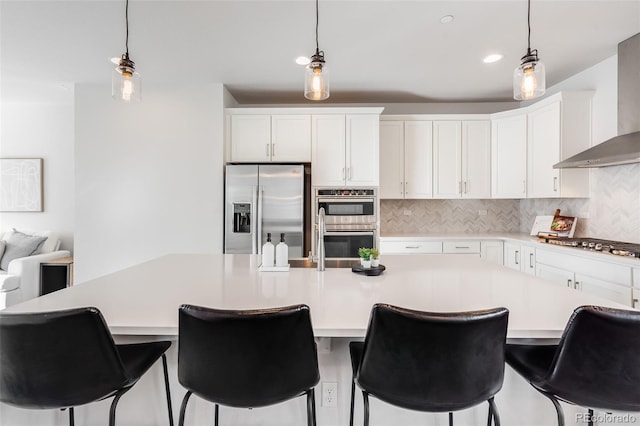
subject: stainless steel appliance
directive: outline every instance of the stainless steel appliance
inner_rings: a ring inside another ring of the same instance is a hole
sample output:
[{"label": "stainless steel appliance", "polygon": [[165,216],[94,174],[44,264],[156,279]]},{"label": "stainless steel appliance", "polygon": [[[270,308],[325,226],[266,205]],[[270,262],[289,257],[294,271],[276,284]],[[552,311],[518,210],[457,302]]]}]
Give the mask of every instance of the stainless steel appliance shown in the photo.
[{"label": "stainless steel appliance", "polygon": [[353,189],[341,188],[319,188],[315,191],[314,214],[315,232],[313,242],[313,253],[317,254],[318,220],[318,212],[320,208],[324,208],[324,215],[325,231],[324,235],[325,253],[326,258],[358,258],[358,247],[377,247],[378,202],[376,188],[357,188]]},{"label": "stainless steel appliance", "polygon": [[224,253],[239,253],[260,254],[268,233],[271,233],[272,241],[277,244],[281,233],[285,233],[285,240],[289,247],[289,257],[302,257],[304,244],[304,202],[305,174],[304,165],[227,165],[225,185],[225,230]]},{"label": "stainless steel appliance", "polygon": [[594,251],[619,256],[623,256],[636,258],[640,258],[640,244],[614,241],[590,238],[559,238],[555,239],[551,238],[546,238],[541,241],[550,244],[577,248],[578,249]]}]

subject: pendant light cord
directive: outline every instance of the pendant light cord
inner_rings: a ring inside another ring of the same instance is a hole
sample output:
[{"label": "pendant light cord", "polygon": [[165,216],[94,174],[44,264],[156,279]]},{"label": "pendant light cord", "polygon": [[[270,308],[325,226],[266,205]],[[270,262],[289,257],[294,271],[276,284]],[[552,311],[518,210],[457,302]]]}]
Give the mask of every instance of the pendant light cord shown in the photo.
[{"label": "pendant light cord", "polygon": [[319,23],[319,15],[318,0],[316,0],[316,52],[319,52],[318,29]]},{"label": "pendant light cord", "polygon": [[531,43],[530,42],[531,34],[530,15],[530,0],[528,0],[528,14],[527,18],[528,24],[528,48],[527,52],[529,53],[531,51],[530,47]]},{"label": "pendant light cord", "polygon": [[126,28],[126,38],[125,42],[126,50],[126,54],[127,60],[129,57],[128,45],[129,31],[129,21],[128,14],[129,4],[129,0],[126,0],[125,18]]}]

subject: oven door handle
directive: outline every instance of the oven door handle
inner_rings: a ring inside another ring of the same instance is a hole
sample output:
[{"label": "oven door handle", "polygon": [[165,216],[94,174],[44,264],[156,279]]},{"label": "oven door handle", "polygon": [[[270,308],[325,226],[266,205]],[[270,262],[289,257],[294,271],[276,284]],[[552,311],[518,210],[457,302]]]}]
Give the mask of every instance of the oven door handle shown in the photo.
[{"label": "oven door handle", "polygon": [[373,235],[375,231],[373,230],[370,230],[366,231],[343,231],[345,232],[339,231],[329,231],[324,233],[325,236],[350,236],[369,235]]}]

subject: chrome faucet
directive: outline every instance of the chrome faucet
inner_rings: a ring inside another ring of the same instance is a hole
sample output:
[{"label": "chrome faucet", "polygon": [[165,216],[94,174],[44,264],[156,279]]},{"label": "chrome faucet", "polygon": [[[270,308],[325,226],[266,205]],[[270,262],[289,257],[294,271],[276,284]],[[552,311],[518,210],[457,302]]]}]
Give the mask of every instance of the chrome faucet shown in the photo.
[{"label": "chrome faucet", "polygon": [[320,207],[318,215],[318,232],[317,255],[317,271],[325,271],[325,245],[324,241],[325,229],[325,211],[324,207]]}]

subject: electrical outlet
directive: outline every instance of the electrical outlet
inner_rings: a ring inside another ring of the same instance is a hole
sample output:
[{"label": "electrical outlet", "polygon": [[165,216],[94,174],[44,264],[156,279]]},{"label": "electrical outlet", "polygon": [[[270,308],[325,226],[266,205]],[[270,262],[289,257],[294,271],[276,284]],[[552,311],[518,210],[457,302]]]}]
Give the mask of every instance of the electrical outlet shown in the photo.
[{"label": "electrical outlet", "polygon": [[486,216],[488,212],[486,211],[488,210],[479,210],[478,213],[479,216]]},{"label": "electrical outlet", "polygon": [[322,382],[322,407],[336,407],[337,405],[338,390],[337,386],[337,382]]},{"label": "electrical outlet", "polygon": [[408,209],[404,209],[403,214],[406,216],[410,216],[412,215],[412,211]]}]

